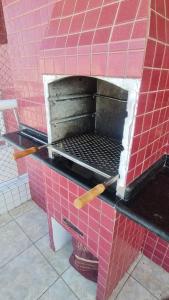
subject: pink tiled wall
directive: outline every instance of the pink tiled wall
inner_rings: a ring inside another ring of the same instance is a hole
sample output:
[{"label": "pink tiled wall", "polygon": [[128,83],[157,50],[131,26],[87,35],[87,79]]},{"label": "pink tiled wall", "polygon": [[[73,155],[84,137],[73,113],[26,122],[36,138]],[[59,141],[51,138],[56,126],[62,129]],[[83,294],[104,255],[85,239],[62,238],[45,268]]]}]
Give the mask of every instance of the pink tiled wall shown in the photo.
[{"label": "pink tiled wall", "polygon": [[[29,178],[30,190],[32,198],[40,207],[46,211],[46,204],[45,185],[45,175],[43,171],[44,170],[43,165],[44,164],[40,161],[27,157],[26,160],[26,165]],[[23,169],[23,164],[22,167]]]},{"label": "pink tiled wall", "polygon": [[147,232],[144,244],[143,251],[144,254],[153,261],[162,267],[168,272],[169,272],[169,243],[163,240],[154,234],[148,231]]},{"label": "pink tiled wall", "polygon": [[[44,165],[43,170],[45,177],[46,204],[49,221],[50,229],[51,244],[53,247],[51,221],[51,217],[55,218],[58,222],[70,232],[72,236],[79,240],[87,246],[88,250],[96,256],[99,260],[99,270],[97,288],[97,300],[106,300],[111,294],[117,284],[137,256],[144,240],[144,234],[145,230],[141,227],[120,214],[111,206],[97,198],[82,209],[78,210],[73,206],[73,202],[76,197],[84,193],[84,190],[69,180],[53,171]],[[85,235],[82,237],[66,226],[63,220],[65,218],[74,224]]]},{"label": "pink tiled wall", "polygon": [[69,74],[96,75],[130,77],[141,77],[144,55],[146,31],[148,19],[148,0],[127,0],[123,1],[119,0],[115,1],[105,0],[63,0],[55,1],[51,0],[47,1],[43,0],[36,1],[32,0],[8,1],[4,0],[3,5],[8,37],[8,44],[12,67],[16,97],[19,99],[19,109],[22,122],[43,131],[46,131],[46,124],[44,104],[44,96],[42,80],[42,74]]},{"label": "pink tiled wall", "polygon": [[166,153],[168,148],[169,128],[169,4],[168,0],[152,0],[151,3],[151,12],[150,10],[151,17],[149,37],[148,39],[141,86],[141,91],[139,99],[137,113],[134,136],[133,140],[132,153],[130,161],[128,177],[128,184],[142,173],[165,153]]}]

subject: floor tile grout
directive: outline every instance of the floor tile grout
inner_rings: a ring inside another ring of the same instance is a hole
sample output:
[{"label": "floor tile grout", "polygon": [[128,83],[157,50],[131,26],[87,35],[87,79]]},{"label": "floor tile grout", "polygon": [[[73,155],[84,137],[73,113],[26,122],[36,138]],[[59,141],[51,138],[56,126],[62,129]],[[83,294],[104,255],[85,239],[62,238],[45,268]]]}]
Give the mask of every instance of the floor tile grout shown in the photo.
[{"label": "floor tile grout", "polygon": [[5,265],[0,266],[0,272],[1,270],[2,269],[7,266],[7,265],[13,261],[21,255],[26,251],[34,245],[32,244],[30,244],[27,248],[20,252],[15,256],[10,259],[9,261],[4,264]]},{"label": "floor tile grout", "polygon": [[138,280],[133,276],[131,275],[133,274],[130,275],[132,279],[133,279],[138,283],[145,289],[155,298],[159,300],[161,298],[159,298],[155,295],[146,287]]},{"label": "floor tile grout", "polygon": [[[127,271],[128,274],[131,275],[138,265],[142,259],[143,257],[143,253],[141,253],[140,257],[137,262],[132,271],[130,272]],[[129,269],[130,269],[130,268],[129,267]]]},{"label": "floor tile grout", "polygon": [[[57,273],[56,269],[54,268],[50,262],[41,251],[36,245],[36,244],[35,242],[35,246],[37,249],[49,264],[54,269],[58,276],[57,280],[55,281],[56,283],[59,279],[60,277],[68,287],[76,297],[77,298],[80,300],[80,299],[74,292],[71,288],[66,282],[63,277],[62,277],[65,272],[72,266],[70,264],[61,274]],[[55,253],[61,250],[61,249],[55,252],[53,253]],[[47,291],[50,287],[45,290]],[[38,300],[40,298],[36,299]]]},{"label": "floor tile grout", "polygon": [[[131,276],[131,275],[141,260],[143,256],[143,253],[138,254],[140,255],[140,257],[137,262],[131,273],[127,271],[126,274],[127,272],[128,276],[121,288],[119,290],[115,298],[113,299],[116,300],[118,296],[124,287],[127,282]],[[118,287],[118,286],[119,285],[115,286]]]},{"label": "floor tile grout", "polygon": [[4,224],[2,225],[0,225],[0,231],[1,229],[2,228],[3,228],[10,223],[14,221],[12,218],[11,220],[10,220]]},{"label": "floor tile grout", "polygon": [[[11,219],[9,220],[4,224],[0,226],[0,230],[6,226],[13,222],[18,226],[30,243],[30,245],[16,255],[7,262],[4,265],[0,266],[0,271],[2,272],[3,267],[4,268],[14,260],[18,258],[22,254],[33,246],[35,247],[38,252],[43,258],[49,266],[50,266],[57,276],[57,278],[50,284],[49,285],[35,300],[39,300],[59,279],[62,279],[64,283],[78,300],[80,300],[79,296],[74,292],[69,284],[64,280],[63,275],[70,269],[71,265],[68,266],[63,272],[59,274],[55,268],[45,255],[37,245],[38,242],[42,239],[47,236],[49,236],[49,233],[46,233],[36,240],[34,242],[25,231],[23,227],[18,222],[18,218],[23,216],[33,210],[37,210],[41,211],[42,209],[37,206],[34,206],[24,212],[16,217],[12,216],[8,211],[8,214]],[[127,281],[131,278],[140,285],[152,296],[157,300],[162,299],[155,295],[141,282],[136,278],[133,276],[135,270],[138,266],[142,260],[144,256],[142,252],[140,256],[140,257],[131,272],[126,272],[128,275],[127,279],[125,280],[114,299],[114,300],[118,298],[118,297],[125,287],[127,283]],[[54,253],[56,253],[62,250],[62,249],[57,250],[59,251],[54,251]],[[52,251],[50,247],[49,245],[49,249]],[[44,216],[45,217],[46,213]]]},{"label": "floor tile grout", "polygon": [[[40,250],[36,245],[36,243],[33,244],[38,251],[43,257],[46,261],[52,268],[56,273],[58,276],[59,278],[59,275],[55,268],[54,267],[46,257]],[[37,242],[38,242],[38,241],[37,240]]]},{"label": "floor tile grout", "polygon": [[[78,296],[72,289],[64,279],[62,276],[61,277],[64,282],[72,292],[76,297],[77,299],[81,300]],[[62,273],[62,275],[63,275],[63,274]]]},{"label": "floor tile grout", "polygon": [[46,290],[42,292],[43,293],[39,296],[37,296],[39,297],[34,300],[39,300],[52,286],[57,282],[59,278],[57,278],[52,284],[48,286]]},{"label": "floor tile grout", "polygon": [[[129,275],[125,281],[121,288],[114,299],[114,300],[117,299],[118,296],[124,287],[126,283],[130,277],[130,274],[126,273]],[[118,286],[118,285],[117,284],[117,286]]]},{"label": "floor tile grout", "polygon": [[[47,235],[50,235],[47,233],[41,237],[37,240],[36,241],[32,241],[28,235],[26,233],[22,227],[17,221],[17,220],[18,219],[13,217],[13,221],[18,225],[23,232],[31,242],[33,244],[30,246],[35,246],[35,247],[38,251],[43,257],[45,260],[52,268],[56,273],[58,276],[58,277],[54,283],[52,285],[60,278],[62,278],[62,279],[64,282],[76,297],[76,298],[80,300],[80,299],[74,292],[71,288],[65,281],[62,276],[70,267],[70,266],[64,270],[61,274],[58,274],[58,273],[51,263],[49,261],[45,256],[40,250],[37,246],[36,243]],[[49,286],[43,294],[38,298],[37,299],[37,300],[51,287]],[[24,213],[24,214],[33,209],[35,208],[33,208],[29,210]],[[23,216],[23,214],[19,216],[17,217]],[[29,247],[26,249],[25,249],[26,251]]]},{"label": "floor tile grout", "polygon": [[[39,209],[41,212],[41,210],[45,213],[40,207],[36,206],[32,207],[29,209],[25,211],[19,215],[17,216],[13,216],[10,212],[10,210],[8,214],[15,220],[29,212],[34,209]],[[16,210],[19,206],[15,208]],[[47,216],[47,213],[46,214]]]}]

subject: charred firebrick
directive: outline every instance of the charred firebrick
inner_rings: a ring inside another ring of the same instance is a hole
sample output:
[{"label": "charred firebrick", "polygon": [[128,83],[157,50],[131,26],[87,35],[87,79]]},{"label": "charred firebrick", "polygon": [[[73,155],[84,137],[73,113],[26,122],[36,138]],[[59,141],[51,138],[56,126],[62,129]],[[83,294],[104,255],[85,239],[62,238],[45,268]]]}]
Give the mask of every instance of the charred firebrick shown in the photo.
[{"label": "charred firebrick", "polygon": [[49,84],[48,97],[49,124],[50,132],[50,142],[56,143],[52,148],[52,156],[60,155],[76,163],[105,177],[117,176],[120,158],[120,154],[123,148],[122,146],[123,128],[126,115],[126,111],[128,92],[125,90],[109,82],[97,78],[81,76],[64,77]]}]

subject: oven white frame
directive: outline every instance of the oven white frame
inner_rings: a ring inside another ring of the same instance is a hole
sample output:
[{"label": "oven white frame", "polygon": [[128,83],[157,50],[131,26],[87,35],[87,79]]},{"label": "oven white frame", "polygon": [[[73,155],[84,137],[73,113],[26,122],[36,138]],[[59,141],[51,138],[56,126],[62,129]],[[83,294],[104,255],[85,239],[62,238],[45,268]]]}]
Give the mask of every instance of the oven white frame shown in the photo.
[{"label": "oven white frame", "polygon": [[[131,151],[135,122],[139,95],[141,79],[119,78],[108,77],[98,76],[91,76],[97,79],[101,79],[117,86],[128,91],[127,108],[127,116],[125,119],[123,134],[122,144],[124,149],[121,153],[120,159],[119,170],[119,178],[117,181],[117,187],[116,192],[119,197],[124,198],[124,195],[126,187],[126,182]],[[50,144],[52,141],[51,130],[50,119],[49,100],[48,102],[49,92],[48,86],[50,82],[51,83],[63,78],[75,76],[75,75],[49,75],[43,75],[44,94],[45,98],[46,115],[47,125],[48,143]],[[48,147],[49,155],[52,159],[52,151],[51,147]],[[82,75],[76,75],[77,77]]]}]

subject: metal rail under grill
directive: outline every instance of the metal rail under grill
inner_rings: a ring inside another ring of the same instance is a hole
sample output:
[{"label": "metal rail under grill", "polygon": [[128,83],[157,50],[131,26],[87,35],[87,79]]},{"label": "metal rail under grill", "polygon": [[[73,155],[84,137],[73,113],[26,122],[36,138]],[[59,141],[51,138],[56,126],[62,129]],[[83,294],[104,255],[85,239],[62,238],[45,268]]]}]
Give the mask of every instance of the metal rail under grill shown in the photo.
[{"label": "metal rail under grill", "polygon": [[84,134],[77,136],[66,138],[56,143],[52,147],[52,151],[65,157],[99,174],[105,176],[103,177],[115,176],[118,174],[118,170],[120,159],[120,154],[123,149],[122,145],[117,141],[113,139],[108,137],[104,137],[93,133]]}]

